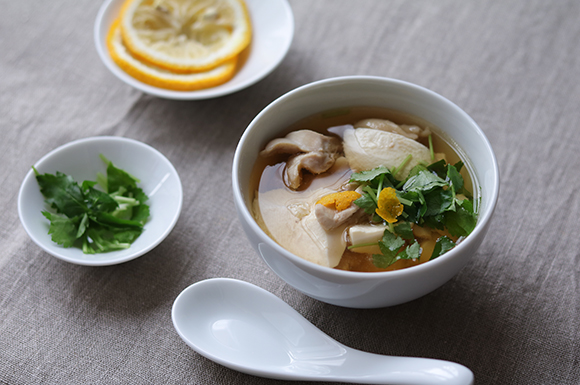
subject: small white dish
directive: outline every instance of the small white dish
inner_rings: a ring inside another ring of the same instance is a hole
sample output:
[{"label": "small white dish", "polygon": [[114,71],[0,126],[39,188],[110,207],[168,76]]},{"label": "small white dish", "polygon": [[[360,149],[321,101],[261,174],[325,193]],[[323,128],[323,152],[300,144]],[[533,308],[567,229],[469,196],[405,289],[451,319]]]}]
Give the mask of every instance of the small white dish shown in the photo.
[{"label": "small white dish", "polygon": [[155,149],[141,142],[127,138],[102,136],[82,139],[71,142],[55,149],[40,159],[34,166],[39,173],[54,173],[58,171],[71,176],[80,184],[85,180],[96,180],[97,172],[106,173],[106,164],[98,157],[101,153],[117,167],[126,171],[140,180],[138,184],[149,197],[150,217],[144,228],[143,232],[128,249],[98,254],[84,254],[80,248],[65,248],[52,241],[48,233],[49,222],[41,213],[47,206],[41,193],[32,167],[25,177],[20,189],[18,199],[18,212],[23,227],[33,241],[48,253],[62,260],[79,265],[96,266],[114,265],[134,259],[150,251],[166,238],[176,224],[181,211],[183,196],[181,181],[175,169],[168,159]]},{"label": "small white dish", "polygon": [[262,79],[274,70],[280,63],[286,55],[290,47],[294,33],[294,21],[291,8],[286,0],[245,0],[251,17],[253,31],[252,40],[249,48],[242,52],[240,67],[232,79],[221,85],[206,89],[194,91],[176,91],[159,88],[141,82],[129,75],[116,65],[109,55],[106,45],[106,37],[112,23],[116,19],[125,0],[106,0],[101,7],[97,16],[94,29],[94,38],[97,51],[105,66],[116,76],[121,80],[139,90],[148,94],[163,98],[181,100],[197,100],[213,98],[233,93],[250,86]]}]

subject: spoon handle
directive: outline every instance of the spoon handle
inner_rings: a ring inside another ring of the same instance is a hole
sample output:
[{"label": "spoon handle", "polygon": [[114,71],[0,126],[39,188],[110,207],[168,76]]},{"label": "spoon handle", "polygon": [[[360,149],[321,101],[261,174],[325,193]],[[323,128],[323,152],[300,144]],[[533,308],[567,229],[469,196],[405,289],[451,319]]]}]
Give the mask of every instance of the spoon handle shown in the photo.
[{"label": "spoon handle", "polygon": [[333,376],[338,381],[345,382],[371,384],[410,385],[474,385],[474,376],[470,369],[462,365],[448,361],[424,358],[387,356],[369,353],[345,347],[347,351],[346,358],[342,365],[334,371]]}]

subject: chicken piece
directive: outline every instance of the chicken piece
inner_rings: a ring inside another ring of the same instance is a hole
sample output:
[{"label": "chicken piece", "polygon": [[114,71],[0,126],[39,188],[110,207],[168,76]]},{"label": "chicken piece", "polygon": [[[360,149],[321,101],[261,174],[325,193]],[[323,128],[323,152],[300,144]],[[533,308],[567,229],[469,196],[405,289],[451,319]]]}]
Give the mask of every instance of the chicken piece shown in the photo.
[{"label": "chicken piece", "polygon": [[353,219],[359,217],[358,213],[359,214],[364,212],[360,207],[353,203],[349,207],[341,211],[335,210],[337,209],[327,207],[321,204],[316,204],[314,208],[315,216],[322,228],[328,231],[333,229],[344,224],[352,218]]},{"label": "chicken piece", "polygon": [[290,154],[312,152],[324,152],[335,153],[340,151],[340,141],[338,138],[327,136],[311,130],[305,129],[291,132],[283,138],[278,138],[274,139],[268,143],[264,150],[261,151],[260,155],[267,157],[276,154]]},{"label": "chicken piece", "polygon": [[266,157],[279,154],[290,154],[285,171],[285,179],[287,184],[290,188],[295,190],[300,187],[302,180],[302,171],[306,170],[314,174],[319,174],[325,172],[333,166],[341,150],[341,144],[338,138],[323,135],[314,131],[305,129],[291,132],[285,138],[278,138],[270,141],[260,155]]},{"label": "chicken piece", "polygon": [[410,154],[412,158],[398,171],[396,177],[401,180],[406,178],[413,167],[421,163],[427,164],[431,164],[431,157],[429,149],[421,143],[401,135],[390,132],[375,129],[363,128],[348,128],[344,131],[343,138],[343,146],[345,155],[353,171],[358,172],[372,169],[382,166],[391,169],[399,167]]},{"label": "chicken piece", "polygon": [[380,119],[373,118],[369,119],[364,119],[354,124],[354,128],[368,128],[395,133],[406,137],[413,140],[416,140],[420,137],[427,137],[431,132],[429,128],[422,128],[418,126],[414,125],[398,125],[391,121],[384,119]]}]

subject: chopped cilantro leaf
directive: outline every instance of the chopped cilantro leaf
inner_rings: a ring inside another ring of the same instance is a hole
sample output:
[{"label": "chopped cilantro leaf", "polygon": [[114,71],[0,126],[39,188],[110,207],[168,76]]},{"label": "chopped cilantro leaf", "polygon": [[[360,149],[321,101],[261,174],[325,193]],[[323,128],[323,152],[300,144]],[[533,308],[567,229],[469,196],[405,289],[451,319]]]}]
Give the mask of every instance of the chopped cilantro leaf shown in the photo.
[{"label": "chopped cilantro leaf", "polygon": [[[385,187],[395,187],[397,200],[404,206],[403,211],[394,225],[390,225],[390,231],[386,230],[379,244],[381,254],[373,254],[373,263],[380,268],[388,267],[399,259],[419,259],[421,249],[419,243],[414,238],[411,223],[434,229],[443,230],[447,229],[453,237],[466,236],[472,232],[477,222],[477,214],[474,210],[473,201],[464,187],[464,180],[460,173],[463,163],[459,162],[453,165],[441,160],[428,165],[419,164],[412,169],[405,180],[397,180],[393,175],[398,169],[390,171],[385,166],[352,174],[350,181],[361,184],[362,196],[354,202],[372,217],[373,222],[380,222],[384,220],[376,214],[378,193]],[[449,237],[442,237],[437,242],[432,259],[443,254],[455,245]],[[457,194],[462,194],[468,199],[458,198]]]},{"label": "chopped cilantro leaf", "polygon": [[71,247],[74,243],[77,240],[81,222],[81,216],[70,218],[66,216],[43,211],[42,214],[50,221],[50,225],[48,233],[53,241],[65,247]]},{"label": "chopped cilantro leaf", "polygon": [[451,165],[448,165],[447,170],[447,176],[446,180],[447,180],[452,190],[457,194],[461,193],[463,189],[464,182],[462,177],[457,168]]},{"label": "chopped cilantro leaf", "polygon": [[40,174],[35,170],[37,181],[47,204],[58,212],[70,218],[81,215],[86,212],[87,208],[84,199],[84,195],[79,185],[71,177],[57,171],[55,175],[47,174]]},{"label": "chopped cilantro leaf", "polygon": [[384,255],[385,254],[396,255],[399,250],[405,243],[403,239],[395,234],[394,234],[387,230],[386,229],[380,242],[379,240],[379,246]]},{"label": "chopped cilantro leaf", "polygon": [[439,177],[444,178],[445,178],[447,171],[447,166],[445,160],[442,159],[438,161],[434,163],[433,163],[427,167],[428,170],[436,173]]},{"label": "chopped cilantro leaf", "polygon": [[414,237],[411,225],[409,222],[400,222],[394,226],[394,232],[402,238],[406,240],[410,240],[414,239]]},{"label": "chopped cilantro leaf", "polygon": [[398,260],[401,259],[417,259],[420,257],[421,249],[419,244],[416,240],[410,245],[404,248],[406,242],[399,236],[390,232],[389,230],[385,230],[382,240],[378,244],[382,254],[373,254],[373,264],[380,268],[387,268]]},{"label": "chopped cilantro leaf", "polygon": [[364,209],[365,213],[366,213],[370,215],[374,213],[377,207],[377,205],[376,200],[374,200],[368,195],[370,194],[365,194],[361,196],[361,197],[354,201],[355,204],[363,209]]},{"label": "chopped cilantro leaf", "polygon": [[426,209],[423,216],[432,216],[440,214],[450,209],[454,202],[454,198],[453,194],[451,190],[435,189],[424,195]]},{"label": "chopped cilantro leaf", "polygon": [[357,173],[352,173],[350,181],[353,182],[371,182],[377,177],[384,174],[390,174],[390,170],[385,167],[379,167],[372,170],[359,172]]},{"label": "chopped cilantro leaf", "polygon": [[406,191],[413,191],[426,192],[438,187],[442,187],[448,185],[444,180],[435,174],[431,172],[426,169],[424,169],[417,172],[417,174],[410,176],[404,184],[402,189]]},{"label": "chopped cilantro leaf", "polygon": [[476,216],[473,210],[473,203],[469,200],[458,200],[456,210],[454,211],[449,211],[445,212],[445,224],[451,235],[456,236],[466,236],[472,232],[475,227],[477,220]]},{"label": "chopped cilantro leaf", "polygon": [[455,243],[448,237],[444,236],[439,238],[436,242],[434,249],[431,256],[429,260],[432,260],[436,258],[450,250],[454,247],[455,247]]},{"label": "chopped cilantro leaf", "polygon": [[[57,171],[55,175],[49,174],[41,174],[33,168],[41,191],[48,206],[57,212],[42,211],[42,213],[50,222],[49,233],[54,242],[65,247],[79,246],[86,254],[106,252],[128,248],[143,231],[143,227],[150,215],[149,206],[145,203],[149,197],[137,185],[138,180],[123,170],[116,168],[106,157],[100,156],[107,165],[107,175],[97,174],[97,181],[83,181],[81,185],[74,181],[72,177]],[[101,186],[105,191],[97,189],[97,185]]]},{"label": "chopped cilantro leaf", "polygon": [[421,251],[421,248],[418,242],[415,239],[414,243],[409,246],[408,246],[397,256],[401,259],[419,259]]},{"label": "chopped cilantro leaf", "polygon": [[397,261],[396,255],[374,254],[373,253],[372,259],[373,263],[376,267],[381,268],[383,269],[388,267]]}]

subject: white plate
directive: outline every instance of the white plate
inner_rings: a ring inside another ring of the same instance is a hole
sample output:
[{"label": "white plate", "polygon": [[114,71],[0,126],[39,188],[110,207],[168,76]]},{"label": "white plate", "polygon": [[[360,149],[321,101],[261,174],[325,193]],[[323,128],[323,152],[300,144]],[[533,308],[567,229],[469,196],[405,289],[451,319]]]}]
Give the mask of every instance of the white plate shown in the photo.
[{"label": "white plate", "polygon": [[175,169],[168,159],[158,151],[146,144],[127,138],[102,136],[82,139],[64,145],[52,151],[40,159],[34,166],[41,173],[54,173],[59,171],[73,177],[79,184],[86,180],[96,180],[97,172],[106,173],[106,164],[98,157],[101,153],[117,167],[126,171],[140,180],[138,184],[149,197],[150,217],[144,228],[143,232],[128,249],[91,255],[85,254],[78,248],[65,248],[53,242],[48,232],[50,222],[40,213],[47,208],[32,169],[27,173],[21,186],[18,198],[18,211],[21,223],[32,240],[48,253],[64,261],[82,265],[95,266],[114,265],[134,259],[148,252],[164,240],[174,227],[181,212],[183,196],[181,181]]},{"label": "white plate", "polygon": [[252,22],[253,32],[252,41],[249,48],[242,53],[241,67],[231,80],[219,86],[196,91],[174,91],[151,86],[137,80],[126,73],[113,62],[106,47],[106,37],[112,23],[118,15],[125,0],[106,0],[98,12],[94,30],[94,36],[97,52],[107,68],[120,79],[130,85],[144,92],[161,98],[187,100],[194,100],[214,98],[232,93],[250,86],[262,79],[274,70],[284,58],[288,51],[292,41],[294,32],[294,21],[292,11],[287,0],[246,0]]}]

